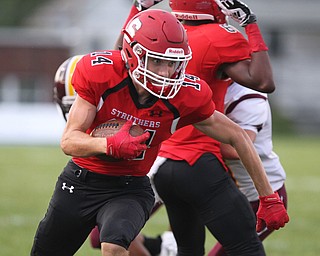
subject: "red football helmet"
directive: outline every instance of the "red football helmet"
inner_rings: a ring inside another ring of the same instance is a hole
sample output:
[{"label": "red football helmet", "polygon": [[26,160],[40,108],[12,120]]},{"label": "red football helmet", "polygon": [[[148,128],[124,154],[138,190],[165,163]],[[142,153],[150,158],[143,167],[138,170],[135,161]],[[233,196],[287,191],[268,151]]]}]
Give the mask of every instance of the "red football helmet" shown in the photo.
[{"label": "red football helmet", "polygon": [[[191,50],[189,46],[185,30],[180,22],[169,12],[163,10],[149,9],[139,13],[130,20],[123,32],[124,33],[122,55],[129,70],[129,73],[134,82],[140,85],[150,93],[160,98],[166,99],[173,98],[180,89],[185,77],[185,69],[188,62],[191,58]],[[155,58],[161,60],[166,60],[176,63],[175,71],[172,77],[168,78],[157,74],[147,69],[150,58]]]},{"label": "red football helmet", "polygon": [[172,12],[178,19],[183,20],[212,20],[218,23],[226,23],[226,17],[222,12],[220,8],[214,0],[169,0],[169,4],[172,10]]},{"label": "red football helmet", "polygon": [[54,87],[53,92],[54,102],[57,104],[59,112],[61,112],[66,121],[70,108],[73,103],[75,99],[76,93],[71,83],[71,79],[77,63],[82,57],[84,55],[77,55],[69,58],[60,65],[56,72],[54,79]]}]

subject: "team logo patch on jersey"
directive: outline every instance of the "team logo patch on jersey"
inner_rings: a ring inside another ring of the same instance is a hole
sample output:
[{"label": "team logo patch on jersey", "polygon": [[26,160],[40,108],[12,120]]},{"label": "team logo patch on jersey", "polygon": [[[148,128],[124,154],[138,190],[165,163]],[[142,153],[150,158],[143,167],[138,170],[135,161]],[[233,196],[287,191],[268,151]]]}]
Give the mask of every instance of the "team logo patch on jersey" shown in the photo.
[{"label": "team logo patch on jersey", "polygon": [[157,116],[158,117],[162,117],[163,113],[161,110],[152,110],[149,112],[149,116],[152,117]]}]

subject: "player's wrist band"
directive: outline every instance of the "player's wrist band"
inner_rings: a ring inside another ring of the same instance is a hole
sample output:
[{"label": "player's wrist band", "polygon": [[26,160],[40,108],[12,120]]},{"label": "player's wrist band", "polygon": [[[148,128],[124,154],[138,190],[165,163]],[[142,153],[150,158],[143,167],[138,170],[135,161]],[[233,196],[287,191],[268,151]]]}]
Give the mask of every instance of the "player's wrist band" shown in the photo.
[{"label": "player's wrist band", "polygon": [[245,31],[248,37],[249,45],[253,52],[266,51],[268,51],[268,48],[266,44],[265,43],[259,28],[257,24],[256,23],[252,23],[245,26]]}]

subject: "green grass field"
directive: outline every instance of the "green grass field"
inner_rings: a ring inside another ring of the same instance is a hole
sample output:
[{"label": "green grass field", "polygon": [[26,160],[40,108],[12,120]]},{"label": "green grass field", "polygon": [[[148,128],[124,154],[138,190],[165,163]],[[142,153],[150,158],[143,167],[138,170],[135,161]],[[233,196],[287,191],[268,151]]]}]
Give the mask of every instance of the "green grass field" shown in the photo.
[{"label": "green grass field", "polygon": [[[40,147],[19,147],[1,146],[0,151],[0,246],[0,256],[6,256],[29,255],[35,231],[39,221],[44,215],[58,175],[64,166],[68,158],[56,146]],[[277,231],[264,242],[267,254],[271,256],[315,256],[320,254],[320,244],[318,240],[320,236],[320,149],[320,138],[292,137],[274,137],[274,144],[275,150],[279,155],[287,173],[287,179],[286,186],[288,191],[290,223],[283,229]],[[163,209],[152,217],[143,230],[147,235],[155,235],[165,230],[168,225],[165,210]],[[100,255],[100,251],[92,249],[87,241],[78,252],[76,256]],[[213,244],[215,240],[208,233],[206,245],[208,251]]]}]

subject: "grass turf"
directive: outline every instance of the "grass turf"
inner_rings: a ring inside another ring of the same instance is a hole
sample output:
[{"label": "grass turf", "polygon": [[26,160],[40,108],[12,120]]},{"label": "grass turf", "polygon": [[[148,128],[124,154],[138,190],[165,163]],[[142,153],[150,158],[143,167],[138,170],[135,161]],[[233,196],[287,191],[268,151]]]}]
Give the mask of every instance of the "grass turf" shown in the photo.
[{"label": "grass turf", "polygon": [[[0,171],[1,175],[0,184],[0,255],[12,256],[21,255],[29,255],[35,231],[38,223],[44,215],[54,187],[57,177],[68,159],[57,146],[1,146],[0,151]],[[320,176],[319,172],[320,160],[319,154],[320,144],[320,137],[274,137],[274,146],[287,173],[286,185],[288,193],[290,222],[285,228],[275,232],[264,242],[267,254],[273,256],[283,255],[298,256],[314,256],[319,254],[320,246],[318,239],[320,232],[320,206],[319,202],[320,190]],[[156,235],[166,230],[168,223],[164,208],[151,218],[142,231],[149,236]],[[93,250],[87,240],[75,256],[100,255],[99,250]],[[216,241],[208,232],[206,244],[207,252]]]}]

